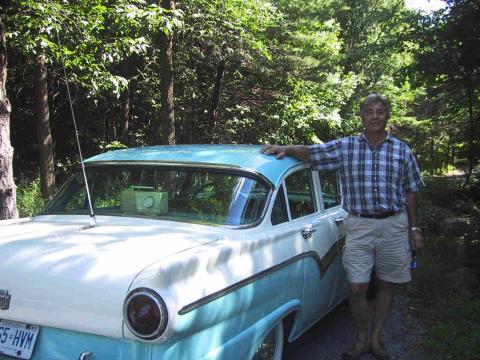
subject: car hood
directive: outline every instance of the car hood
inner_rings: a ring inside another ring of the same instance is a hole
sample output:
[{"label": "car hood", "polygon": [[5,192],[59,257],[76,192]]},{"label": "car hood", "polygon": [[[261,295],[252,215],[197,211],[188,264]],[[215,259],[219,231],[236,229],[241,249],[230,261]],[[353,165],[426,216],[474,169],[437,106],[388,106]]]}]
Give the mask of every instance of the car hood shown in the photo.
[{"label": "car hood", "polygon": [[0,223],[0,290],[7,290],[11,297],[9,310],[0,310],[0,317],[29,323],[122,338],[123,303],[131,283],[140,272],[153,263],[177,253],[217,240],[217,236],[213,229],[206,226],[135,218],[107,217],[97,217],[97,227],[88,226],[88,216],[50,216],[37,217],[26,221]]}]

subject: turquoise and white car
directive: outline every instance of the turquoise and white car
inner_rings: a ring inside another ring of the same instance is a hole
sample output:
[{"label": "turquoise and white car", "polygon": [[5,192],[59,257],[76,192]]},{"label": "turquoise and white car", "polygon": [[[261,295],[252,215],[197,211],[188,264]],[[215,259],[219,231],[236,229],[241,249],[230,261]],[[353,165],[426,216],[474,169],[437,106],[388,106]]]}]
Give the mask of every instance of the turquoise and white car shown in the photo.
[{"label": "turquoise and white car", "polygon": [[336,174],[312,171],[308,164],[288,157],[281,160],[259,153],[260,146],[228,145],[183,145],[177,146],[156,146],[112,151],[87,159],[84,163],[94,217],[91,216],[84,176],[81,169],[68,180],[42,214],[32,218],[0,221],[0,359],[68,360],[205,359],[281,359],[283,339],[292,342],[346,297],[347,284],[341,260],[345,237],[343,221],[345,217]]}]

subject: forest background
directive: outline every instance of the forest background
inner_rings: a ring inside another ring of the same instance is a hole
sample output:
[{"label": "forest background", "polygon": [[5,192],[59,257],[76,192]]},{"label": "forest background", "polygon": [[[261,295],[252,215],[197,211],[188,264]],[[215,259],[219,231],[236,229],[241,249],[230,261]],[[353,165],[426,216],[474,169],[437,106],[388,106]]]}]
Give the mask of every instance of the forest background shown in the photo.
[{"label": "forest background", "polygon": [[[115,148],[160,144],[209,143],[247,143],[311,144],[361,132],[358,104],[371,91],[386,95],[392,108],[389,130],[412,146],[428,185],[421,198],[420,219],[428,243],[413,282],[417,313],[427,324],[425,359],[480,359],[480,302],[479,298],[480,252],[480,189],[479,168],[480,146],[480,2],[476,0],[445,0],[446,8],[428,14],[407,8],[403,0],[40,0],[0,0],[0,219],[17,216],[15,200],[21,217],[36,214],[80,160],[70,106],[74,109],[84,158]],[[67,87],[67,77],[72,100],[70,105]],[[455,170],[457,176],[444,177]]]},{"label": "forest background", "polygon": [[[21,191],[26,186],[38,188],[42,195],[37,200],[50,197],[79,159],[66,84],[67,73],[81,143],[85,157],[114,148],[157,144],[208,143],[316,143],[361,131],[358,115],[358,103],[369,92],[384,94],[392,104],[390,131],[411,145],[424,172],[438,174],[457,168],[464,169],[468,184],[478,163],[480,148],[479,142],[480,4],[472,0],[447,0],[445,9],[428,14],[407,8],[403,0],[191,0],[179,1],[111,0],[18,0],[3,2],[2,15],[8,65],[6,92],[11,104],[10,138],[14,148],[13,163],[14,174]],[[22,216],[34,210],[21,207]]]}]

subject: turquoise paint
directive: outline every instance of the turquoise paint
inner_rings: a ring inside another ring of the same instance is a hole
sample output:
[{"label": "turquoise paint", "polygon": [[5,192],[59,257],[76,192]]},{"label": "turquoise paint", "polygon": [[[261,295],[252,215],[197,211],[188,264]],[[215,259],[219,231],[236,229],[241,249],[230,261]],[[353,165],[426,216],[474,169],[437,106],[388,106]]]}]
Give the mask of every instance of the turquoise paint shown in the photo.
[{"label": "turquoise paint", "polygon": [[[307,258],[305,262],[305,276],[304,281],[306,285],[304,291],[302,319],[299,325],[302,328],[308,328],[316,322],[320,316],[326,315],[330,311],[342,300],[347,296],[347,290],[343,268],[341,255],[335,258],[320,281],[320,272],[318,266],[313,258]],[[335,291],[335,297],[330,307],[328,307],[333,291]],[[336,278],[338,280],[337,287],[334,286]]]},{"label": "turquoise paint", "polygon": [[[298,319],[304,319],[305,323],[310,323],[326,310],[317,307],[313,312],[303,307],[317,305],[309,299],[302,299],[304,288],[304,272],[312,272],[312,277],[305,277],[311,282],[305,284],[307,288],[315,288],[318,294],[328,277],[314,279],[314,273],[319,271],[314,260],[308,256],[292,264],[188,313],[177,317],[177,331],[168,341],[158,344],[122,339],[116,339],[100,336],[45,327],[41,327],[32,360],[65,360],[76,359],[84,351],[91,351],[97,360],[157,360],[162,359],[189,360],[193,359],[224,360],[245,360],[250,358],[262,340],[277,323],[290,312],[298,312]],[[296,324],[293,330],[297,333],[304,330]],[[313,319],[306,319],[304,314],[309,314]]]},{"label": "turquoise paint", "polygon": [[261,174],[273,183],[276,188],[279,185],[282,175],[291,168],[300,162],[290,157],[286,157],[282,160],[278,160],[273,156],[264,155],[259,152],[261,148],[259,145],[175,145],[171,146],[151,146],[118,150],[112,151],[97,155],[86,160],[85,163],[117,161],[146,161],[175,162],[183,164],[204,164],[228,166],[253,170]]},{"label": "turquoise paint", "polygon": [[33,354],[30,360],[76,360],[83,352],[88,351],[92,352],[97,360],[136,360],[151,359],[151,351],[152,345],[144,342],[110,338],[102,336],[59,329],[41,326],[39,334],[37,338]]},{"label": "turquoise paint", "polygon": [[222,297],[197,309],[179,317],[175,336],[170,341],[176,343],[164,351],[160,348],[154,348],[155,358],[180,359],[212,359],[244,360],[249,358],[249,354],[256,349],[259,343],[278,319],[280,314],[285,315],[300,305],[303,288],[303,261],[299,261],[292,264]]},{"label": "turquoise paint", "polygon": [[276,325],[287,315],[295,311],[299,311],[301,307],[301,303],[299,299],[295,299],[283,305],[264,317],[237,336],[233,338],[222,346],[222,347],[207,355],[206,359],[210,360],[221,359],[239,359],[237,360],[251,359],[262,342],[263,340]]}]

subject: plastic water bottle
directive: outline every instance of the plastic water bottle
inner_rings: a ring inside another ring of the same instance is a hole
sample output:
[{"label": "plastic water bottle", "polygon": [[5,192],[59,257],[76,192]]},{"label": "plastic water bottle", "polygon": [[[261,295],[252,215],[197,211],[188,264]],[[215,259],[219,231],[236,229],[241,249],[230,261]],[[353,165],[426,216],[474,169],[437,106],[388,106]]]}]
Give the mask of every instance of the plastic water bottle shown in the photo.
[{"label": "plastic water bottle", "polygon": [[416,255],[417,255],[415,250],[412,250],[411,253],[411,269],[415,269],[417,268]]}]

